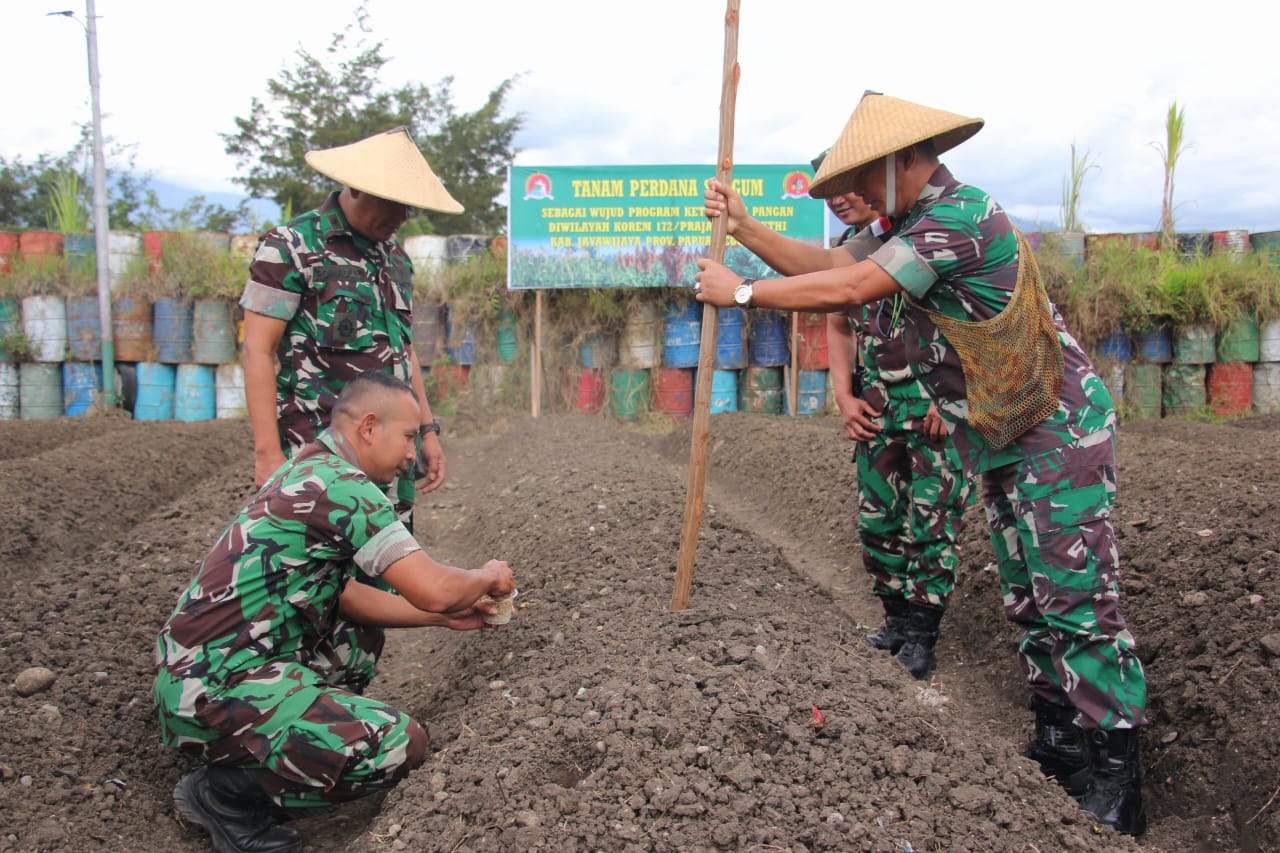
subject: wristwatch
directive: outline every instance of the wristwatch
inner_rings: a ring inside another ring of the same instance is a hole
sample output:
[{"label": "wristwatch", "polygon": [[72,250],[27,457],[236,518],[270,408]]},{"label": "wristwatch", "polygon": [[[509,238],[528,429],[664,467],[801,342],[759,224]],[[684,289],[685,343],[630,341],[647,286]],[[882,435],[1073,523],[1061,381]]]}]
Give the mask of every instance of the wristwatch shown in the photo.
[{"label": "wristwatch", "polygon": [[750,308],[751,306],[753,291],[753,285],[757,279],[744,279],[737,287],[734,292],[734,300],[737,306],[743,308]]},{"label": "wristwatch", "polygon": [[441,429],[440,423],[437,419],[433,419],[431,423],[420,425],[418,432],[420,437],[424,438],[429,433],[434,433],[439,436]]}]

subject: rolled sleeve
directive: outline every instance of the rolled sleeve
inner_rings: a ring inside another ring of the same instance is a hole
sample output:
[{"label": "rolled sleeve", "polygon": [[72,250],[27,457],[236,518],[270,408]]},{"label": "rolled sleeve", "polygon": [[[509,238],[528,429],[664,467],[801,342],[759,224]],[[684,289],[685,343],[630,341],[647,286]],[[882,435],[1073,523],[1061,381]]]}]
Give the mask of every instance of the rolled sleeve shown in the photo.
[{"label": "rolled sleeve", "polygon": [[247,311],[281,320],[290,320],[296,314],[308,285],[306,280],[299,271],[294,253],[290,246],[297,242],[291,231],[277,229],[267,232],[260,240],[249,269],[249,277],[240,300],[240,305]]},{"label": "rolled sleeve", "polygon": [[396,521],[381,530],[364,544],[354,555],[353,561],[364,573],[372,577],[377,577],[391,565],[416,551],[421,551],[421,547],[402,522]]},{"label": "rolled sleeve", "polygon": [[301,304],[301,295],[266,285],[251,279],[246,284],[239,303],[245,310],[272,318],[286,321],[292,319]]},{"label": "rolled sleeve", "polygon": [[928,263],[918,255],[911,244],[896,235],[870,255],[870,259],[885,270],[906,292],[916,299],[922,298],[938,279],[937,275]]}]

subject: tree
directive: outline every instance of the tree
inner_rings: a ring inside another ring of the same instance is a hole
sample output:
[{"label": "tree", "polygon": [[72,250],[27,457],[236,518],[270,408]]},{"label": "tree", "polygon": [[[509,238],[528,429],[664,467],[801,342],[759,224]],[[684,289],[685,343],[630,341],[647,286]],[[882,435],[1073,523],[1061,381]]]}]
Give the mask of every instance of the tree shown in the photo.
[{"label": "tree", "polygon": [[[11,161],[0,156],[0,230],[67,230],[74,219],[67,214],[78,209],[84,216],[72,230],[93,230],[89,215],[92,210],[91,138],[89,125],[83,125],[78,143],[63,154],[42,153],[29,163],[16,156]],[[108,216],[112,230],[203,230],[231,231],[249,222],[251,216],[246,200],[234,209],[208,202],[204,196],[193,196],[181,208],[171,209],[161,205],[154,191],[147,186],[149,174],[139,174],[136,168],[134,146],[121,144],[108,137]]]},{"label": "tree", "polygon": [[48,188],[56,182],[59,176],[71,169],[71,159],[69,154],[59,157],[43,152],[31,162],[24,162],[19,155],[10,160],[0,157],[0,228],[7,230],[43,230],[47,228],[47,218],[50,207]]},{"label": "tree", "polygon": [[298,62],[267,83],[266,98],[253,97],[247,117],[236,117],[236,133],[222,135],[228,152],[236,158],[245,175],[233,179],[255,198],[274,200],[283,209],[302,211],[318,206],[333,188],[332,181],[305,165],[305,151],[346,144],[398,126],[405,126],[447,188],[467,209],[459,216],[428,211],[405,226],[401,233],[497,233],[506,227],[506,209],[498,200],[505,184],[505,167],[514,156],[513,140],[523,121],[520,116],[503,116],[505,102],[515,78],[506,79],[491,91],[484,105],[472,113],[459,113],[452,104],[452,77],[446,77],[433,88],[416,82],[389,89],[379,86],[378,75],[389,59],[382,54],[383,42],[366,43],[368,13],[362,4],[355,12],[355,24],[334,35],[324,56],[317,57],[301,47],[294,53]]}]

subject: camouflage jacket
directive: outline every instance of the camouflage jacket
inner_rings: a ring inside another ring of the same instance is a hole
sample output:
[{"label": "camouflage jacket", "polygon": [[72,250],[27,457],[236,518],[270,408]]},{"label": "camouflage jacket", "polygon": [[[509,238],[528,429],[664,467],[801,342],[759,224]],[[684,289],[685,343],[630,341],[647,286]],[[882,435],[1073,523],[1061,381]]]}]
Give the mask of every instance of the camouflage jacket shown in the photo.
[{"label": "camouflage jacket", "polygon": [[283,447],[298,447],[314,439],[328,424],[332,406],[347,381],[365,370],[384,370],[407,382],[411,380],[412,265],[406,253],[394,240],[374,242],[353,231],[343,215],[335,192],[319,207],[267,232],[260,239],[240,302],[246,310],[287,322],[277,353],[277,414]]},{"label": "camouflage jacket", "polygon": [[[862,372],[862,399],[882,413],[886,410],[891,399],[897,402],[904,416],[913,419],[925,417],[931,402],[927,388],[913,373],[907,359],[902,316],[906,304],[900,295],[877,301],[845,312],[857,336],[858,358]],[[844,231],[839,243],[843,244],[856,232],[855,226]]]},{"label": "camouflage jacket", "polygon": [[[885,244],[869,257],[888,272],[905,291],[928,308],[961,320],[982,321],[998,315],[1008,303],[1017,279],[1019,253],[1013,222],[991,197],[979,189],[959,183],[940,165],[905,218],[896,225]],[[906,356],[911,372],[927,385],[950,429],[967,474],[977,473],[1115,429],[1115,413],[1112,398],[1087,355],[1067,329],[1056,307],[1051,306],[1065,362],[1063,389],[1057,412],[1004,448],[993,451],[967,423],[966,385],[958,354],[924,313],[908,305],[904,311]]]},{"label": "camouflage jacket", "polygon": [[245,679],[262,682],[274,668],[298,671],[294,664],[306,665],[329,639],[343,585],[359,571],[374,578],[395,562],[421,548],[398,518],[385,494],[359,469],[354,451],[339,433],[326,431],[279,470],[241,509],[208,553],[160,634],[155,651],[157,700],[163,712],[192,719],[221,696],[231,695]]}]

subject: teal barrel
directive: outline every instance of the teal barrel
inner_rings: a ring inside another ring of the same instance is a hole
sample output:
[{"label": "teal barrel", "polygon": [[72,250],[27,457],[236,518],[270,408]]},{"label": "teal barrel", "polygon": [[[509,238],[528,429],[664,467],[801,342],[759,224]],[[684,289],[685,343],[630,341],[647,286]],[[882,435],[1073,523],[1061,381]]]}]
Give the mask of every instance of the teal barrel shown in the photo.
[{"label": "teal barrel", "polygon": [[228,364],[236,361],[237,332],[230,304],[223,299],[197,299],[193,306],[193,329],[191,362],[209,365]]},{"label": "teal barrel", "polygon": [[743,309],[735,307],[720,307],[718,311],[716,349],[714,366],[717,371],[731,371],[747,367],[746,342]]},{"label": "teal barrel", "polygon": [[20,371],[18,365],[0,361],[0,421],[17,419],[20,414]]},{"label": "teal barrel", "polygon": [[827,378],[828,370],[815,369],[813,370],[799,370],[797,380],[797,413],[801,415],[812,415],[824,411],[828,384]]},{"label": "teal barrel", "polygon": [[1217,361],[1222,363],[1237,362],[1257,363],[1260,359],[1260,338],[1258,325],[1251,315],[1242,313],[1234,317],[1228,327],[1217,338]]},{"label": "teal barrel", "polygon": [[173,400],[173,418],[179,421],[188,422],[212,420],[216,417],[216,396],[215,367],[210,365],[188,363],[176,366]]},{"label": "teal barrel", "polygon": [[191,300],[167,297],[155,298],[153,305],[153,337],[156,348],[155,361],[167,364],[181,364],[193,361],[193,304]]},{"label": "teal barrel", "polygon": [[648,370],[638,369],[614,369],[611,374],[610,395],[610,408],[613,416],[626,420],[634,420],[640,410],[650,399],[650,378]]},{"label": "teal barrel", "polygon": [[68,273],[75,281],[96,281],[96,239],[94,234],[89,232],[72,232],[64,235],[63,247]]},{"label": "teal barrel", "polygon": [[709,410],[711,414],[730,411],[737,411],[738,387],[738,370],[713,370],[712,379],[711,397]]},{"label": "teal barrel", "polygon": [[518,346],[516,327],[517,319],[515,314],[509,309],[504,308],[499,312],[495,335],[495,340],[498,357],[502,364],[508,364],[512,362],[517,354]]},{"label": "teal barrel", "polygon": [[38,420],[59,418],[63,413],[62,380],[61,364],[56,363],[44,363],[28,362],[20,365],[20,417],[24,420]]},{"label": "teal barrel", "polygon": [[782,367],[753,367],[746,368],[739,378],[739,410],[747,412],[774,414],[781,414],[783,407]]},{"label": "teal barrel", "polygon": [[1132,363],[1127,368],[1124,384],[1124,393],[1127,406],[1135,417],[1157,419],[1161,417],[1162,407],[1162,370],[1160,364]]},{"label": "teal barrel", "polygon": [[98,360],[102,358],[99,309],[98,298],[91,296],[85,297],[69,297],[66,302],[66,321],[69,358],[77,361],[88,362]]},{"label": "teal barrel", "polygon": [[6,362],[11,360],[8,351],[8,342],[10,337],[22,331],[22,314],[21,303],[17,298],[0,298],[0,362]]},{"label": "teal barrel", "polygon": [[695,300],[683,305],[673,303],[669,304],[664,312],[662,364],[667,367],[697,367],[699,359],[703,305]]},{"label": "teal barrel", "polygon": [[134,419],[140,421],[167,421],[173,419],[176,376],[175,366],[153,362],[138,362],[136,366],[136,384],[134,408]]},{"label": "teal barrel", "polygon": [[82,415],[89,410],[102,383],[102,365],[82,362],[63,362],[62,367],[62,379],[63,413],[68,416]]},{"label": "teal barrel", "polygon": [[1173,362],[1179,364],[1211,364],[1215,359],[1215,343],[1216,335],[1214,329],[1207,325],[1195,325],[1180,328],[1173,339]]},{"label": "teal barrel", "polygon": [[1164,411],[1167,416],[1186,416],[1205,406],[1207,402],[1206,387],[1206,367],[1201,365],[1169,364],[1164,369],[1162,401]]}]

